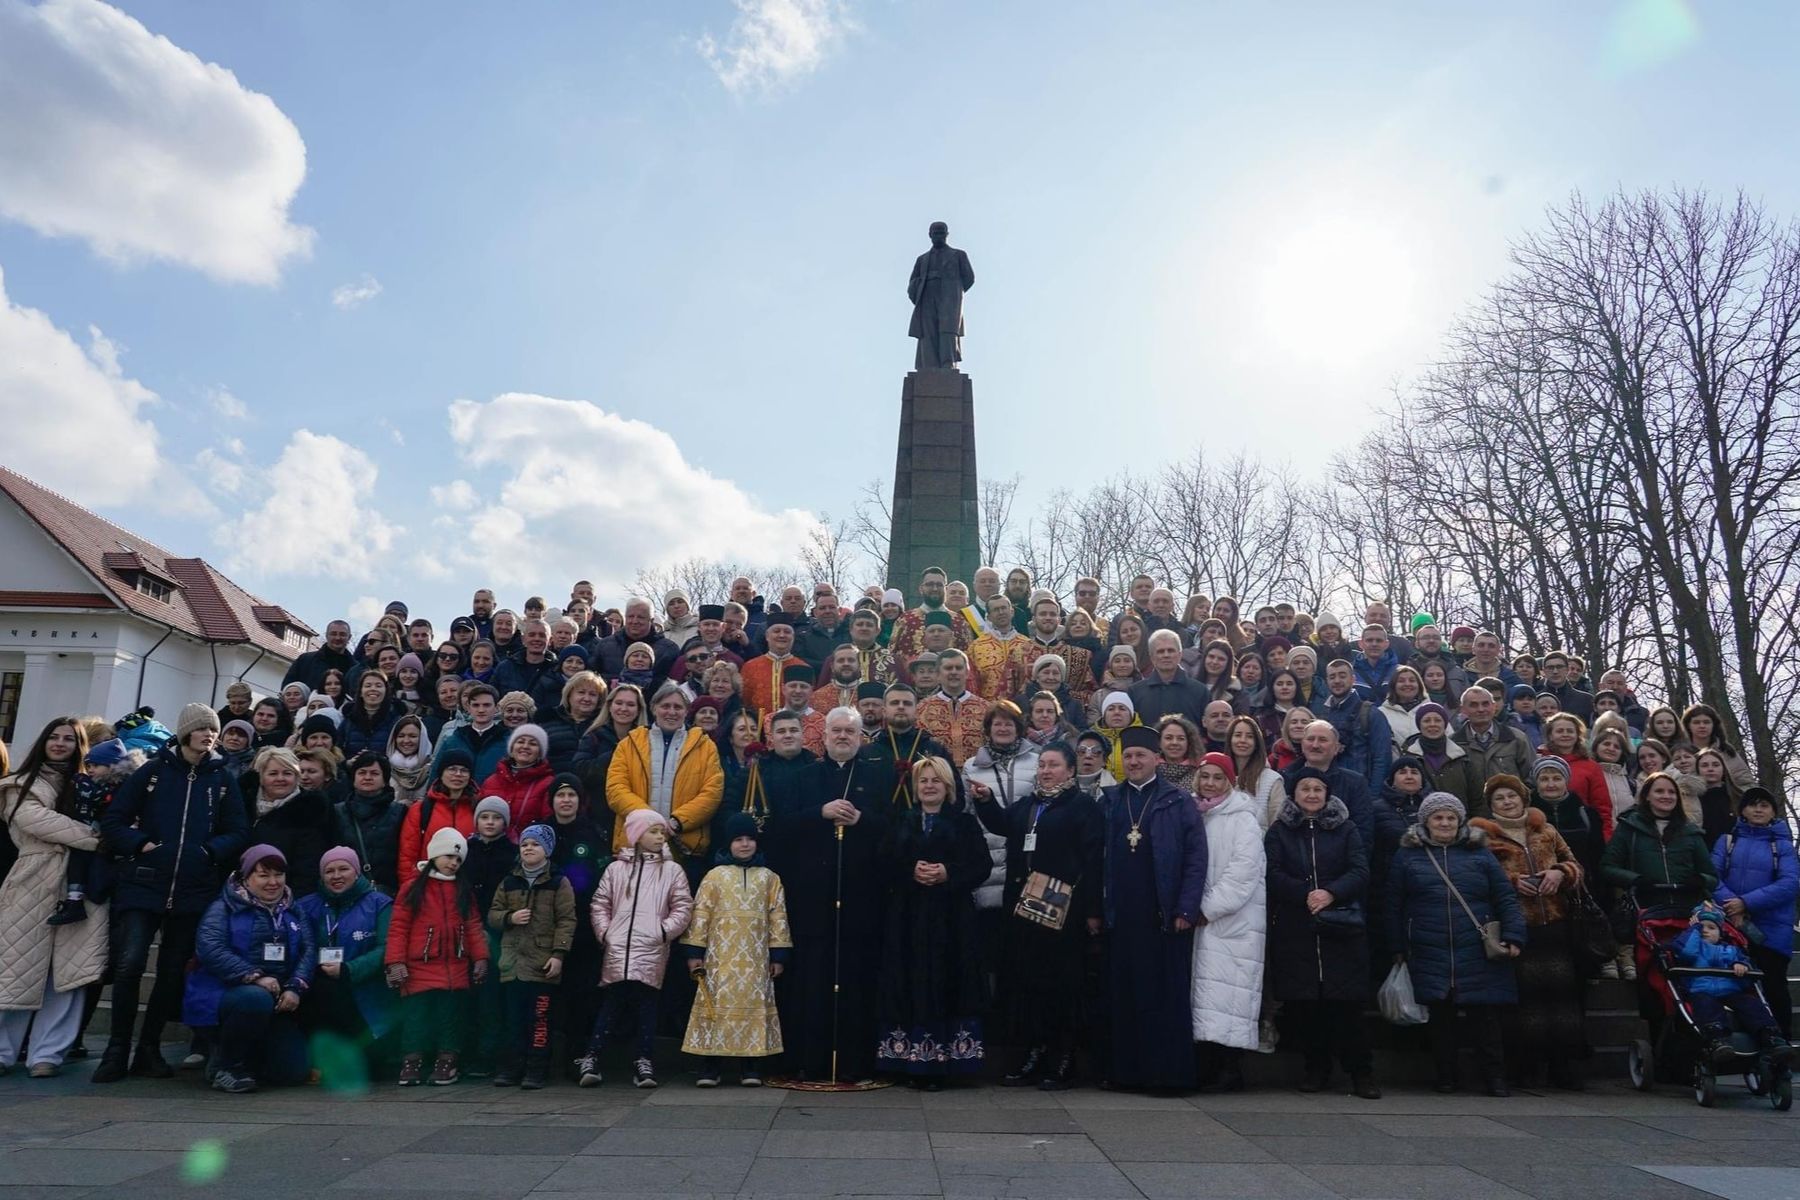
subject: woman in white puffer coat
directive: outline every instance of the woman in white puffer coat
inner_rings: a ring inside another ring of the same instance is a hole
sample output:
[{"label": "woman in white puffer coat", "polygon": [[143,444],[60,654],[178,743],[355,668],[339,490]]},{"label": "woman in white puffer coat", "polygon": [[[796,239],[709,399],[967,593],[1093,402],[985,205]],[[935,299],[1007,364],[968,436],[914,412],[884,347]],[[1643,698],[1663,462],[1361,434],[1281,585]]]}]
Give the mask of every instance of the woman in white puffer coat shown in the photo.
[{"label": "woman in white puffer coat", "polygon": [[1203,816],[1208,860],[1201,922],[1195,931],[1191,1001],[1193,1035],[1197,1045],[1202,1090],[1239,1091],[1244,1086],[1240,1062],[1241,1051],[1258,1047],[1266,931],[1265,864],[1262,827],[1255,798],[1235,787],[1235,770],[1230,756],[1215,752],[1203,756],[1196,773],[1197,804]]}]

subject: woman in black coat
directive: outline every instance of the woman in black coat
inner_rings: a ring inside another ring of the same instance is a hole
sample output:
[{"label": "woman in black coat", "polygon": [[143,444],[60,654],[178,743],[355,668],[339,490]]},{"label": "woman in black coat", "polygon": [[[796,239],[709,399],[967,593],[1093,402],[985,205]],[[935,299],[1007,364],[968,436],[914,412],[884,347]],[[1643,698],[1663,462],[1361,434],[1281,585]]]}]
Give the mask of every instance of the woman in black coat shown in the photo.
[{"label": "woman in black coat", "polygon": [[314,893],[319,889],[318,864],[325,851],[336,845],[337,827],[332,805],[323,793],[300,788],[298,762],[293,752],[277,747],[268,747],[259,752],[256,761],[257,783],[245,796],[249,844],[270,844],[282,851],[289,864],[287,883],[295,899]]},{"label": "woman in black coat", "polygon": [[1370,874],[1367,852],[1343,802],[1329,795],[1329,776],[1314,767],[1300,767],[1291,783],[1294,790],[1265,836],[1268,879],[1267,995],[1282,1003],[1301,1039],[1305,1063],[1301,1092],[1320,1092],[1330,1083],[1332,1054],[1350,1075],[1353,1095],[1378,1100],[1381,1094],[1372,1077],[1372,1059],[1361,1015],[1369,993],[1369,952],[1364,901]]},{"label": "woman in black coat", "polygon": [[919,760],[911,770],[917,807],[900,814],[890,825],[878,851],[878,862],[889,883],[885,933],[877,987],[877,1014],[881,1026],[877,1063],[884,1070],[910,1076],[917,1086],[936,1092],[946,1076],[979,1073],[986,1052],[980,1018],[984,992],[973,893],[992,871],[992,860],[978,820],[955,800],[956,775],[946,760],[934,756]]},{"label": "woman in black coat", "polygon": [[[1105,832],[1104,818],[1096,802],[1076,787],[1074,752],[1065,741],[1051,741],[1039,751],[1036,790],[1004,809],[989,795],[974,800],[975,813],[989,832],[1006,839],[1006,876],[1000,910],[1004,924],[1005,955],[999,977],[1010,1029],[1028,1049],[1024,1061],[1001,1081],[1006,1086],[1024,1086],[1036,1081],[1042,1090],[1066,1089],[1073,1079],[1086,946],[1102,924],[1101,889]],[[1060,930],[1017,913],[1020,896],[1034,873],[1071,886]]]},{"label": "woman in black coat", "polygon": [[352,758],[344,769],[350,788],[348,796],[334,806],[334,845],[346,846],[357,851],[364,876],[386,895],[393,897],[398,891],[398,863],[400,828],[410,807],[396,800],[390,781],[390,766],[385,755],[366,751]]}]

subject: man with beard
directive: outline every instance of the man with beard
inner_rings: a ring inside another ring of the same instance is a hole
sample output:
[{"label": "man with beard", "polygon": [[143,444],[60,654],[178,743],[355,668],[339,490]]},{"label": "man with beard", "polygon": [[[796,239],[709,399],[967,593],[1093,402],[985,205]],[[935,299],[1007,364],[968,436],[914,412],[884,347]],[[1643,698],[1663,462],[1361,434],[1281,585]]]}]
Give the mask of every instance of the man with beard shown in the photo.
[{"label": "man with beard", "polygon": [[891,813],[886,799],[892,788],[890,773],[873,750],[864,750],[861,721],[854,709],[839,708],[826,715],[826,757],[806,770],[800,785],[771,792],[771,831],[782,847],[779,857],[793,942],[793,962],[782,981],[780,1004],[788,1068],[801,1079],[859,1081],[873,1075],[878,1030],[874,1019],[874,987],[879,958],[886,879],[878,864],[878,851]]},{"label": "man with beard", "polygon": [[856,691],[856,707],[862,721],[864,744],[873,744],[886,730],[886,684],[871,681],[859,684]]},{"label": "man with beard", "polygon": [[917,725],[918,694],[907,684],[893,684],[885,690],[885,729],[875,738],[872,749],[894,782],[887,798],[895,811],[913,807],[914,801],[911,790],[911,767],[919,758],[929,756],[949,758],[947,748]]},{"label": "man with beard", "polygon": [[859,655],[854,646],[847,643],[834,648],[828,661],[826,680],[815,690],[812,701],[814,705],[826,711],[839,707],[856,707],[857,690],[861,680],[859,669]]}]

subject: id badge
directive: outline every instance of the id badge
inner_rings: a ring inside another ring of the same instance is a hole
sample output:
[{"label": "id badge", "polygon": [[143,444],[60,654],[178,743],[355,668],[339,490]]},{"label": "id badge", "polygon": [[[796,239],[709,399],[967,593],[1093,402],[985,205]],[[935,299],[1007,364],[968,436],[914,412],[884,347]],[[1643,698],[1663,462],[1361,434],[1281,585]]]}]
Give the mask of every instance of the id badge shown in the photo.
[{"label": "id badge", "polygon": [[1035,851],[1037,836],[1034,830],[1027,833],[1023,840],[1022,847],[1022,851],[1028,853]]},{"label": "id badge", "polygon": [[319,951],[319,962],[323,965],[333,965],[342,964],[344,960],[344,949],[340,947],[322,947]]},{"label": "id badge", "polygon": [[282,943],[266,943],[263,950],[263,962],[268,963],[283,963],[286,959],[286,946]]}]

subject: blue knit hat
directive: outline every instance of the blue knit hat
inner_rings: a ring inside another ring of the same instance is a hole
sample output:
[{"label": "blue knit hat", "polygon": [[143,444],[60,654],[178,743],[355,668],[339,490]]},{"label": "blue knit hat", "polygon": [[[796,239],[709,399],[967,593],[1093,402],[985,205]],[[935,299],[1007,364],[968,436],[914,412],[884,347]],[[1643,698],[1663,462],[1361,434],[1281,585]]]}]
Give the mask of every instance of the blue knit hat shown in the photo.
[{"label": "blue knit hat", "polygon": [[540,823],[527,826],[520,835],[519,841],[522,845],[525,840],[536,841],[543,849],[546,855],[553,854],[557,839],[553,828],[547,824]]}]

